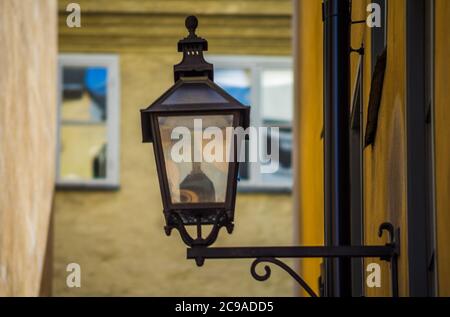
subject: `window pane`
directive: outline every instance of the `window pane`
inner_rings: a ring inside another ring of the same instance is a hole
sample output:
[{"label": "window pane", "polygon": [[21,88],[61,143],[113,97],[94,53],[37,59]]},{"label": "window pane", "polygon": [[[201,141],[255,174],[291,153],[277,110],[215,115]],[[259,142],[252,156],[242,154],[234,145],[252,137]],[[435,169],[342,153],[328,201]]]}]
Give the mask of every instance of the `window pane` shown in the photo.
[{"label": "window pane", "polygon": [[266,137],[265,142],[266,147],[261,149],[267,153],[271,153],[273,158],[271,146],[272,139],[277,137],[279,146],[278,158],[278,162],[271,162],[279,166],[276,172],[268,174],[262,174],[262,180],[267,183],[283,183],[290,182],[292,177],[292,132],[291,125],[293,114],[293,74],[291,69],[270,69],[268,70],[263,70],[261,74],[261,100],[263,125],[268,126],[279,127],[278,133],[269,130]]},{"label": "window pane", "polygon": [[292,121],[293,111],[293,74],[291,69],[280,69],[278,70],[263,70],[261,76],[261,96],[262,116],[264,124],[272,125],[283,124],[288,124]]},{"label": "window pane", "polygon": [[61,117],[63,121],[101,122],[106,120],[107,113],[106,109],[107,73],[107,69],[103,67],[65,67],[63,70],[63,84]]},{"label": "window pane", "polygon": [[[266,146],[262,148],[264,155],[271,154],[273,162],[261,163],[263,165],[275,164],[278,168],[274,173],[262,174],[262,178],[264,182],[271,183],[269,182],[282,183],[291,182],[292,174],[292,133],[290,128],[280,128],[278,133],[271,130],[269,130],[265,139],[267,141],[264,143]],[[271,148],[272,138],[277,138],[278,140],[279,151],[278,154],[278,160],[277,162]]]},{"label": "window pane", "polygon": [[[201,202],[220,203],[225,202],[228,182],[228,173],[229,163],[226,157],[230,144],[231,139],[226,137],[226,127],[233,127],[233,115],[205,115],[201,116],[167,116],[158,118],[160,132],[163,152],[172,203],[197,203]],[[217,127],[221,133],[221,137],[218,132],[210,140],[206,139],[202,139],[202,148],[198,147],[194,147],[194,131],[200,132],[200,138],[207,127]],[[178,136],[172,138],[172,133],[175,128],[182,128],[187,133],[182,133]],[[219,155],[222,159],[215,160],[213,156],[209,159],[204,157],[205,153],[212,153],[212,155]],[[198,156],[201,159],[194,161],[194,151],[199,151]],[[201,119],[201,126],[194,122],[195,119]],[[217,150],[221,151],[222,155],[216,153]],[[211,152],[207,150],[210,145]],[[177,159],[172,156],[177,154]],[[188,157],[183,157],[184,153]]]},{"label": "window pane", "polygon": [[[278,67],[274,65],[267,67],[263,63],[256,69],[261,69],[256,74],[252,74],[252,69],[243,67],[234,68],[216,67],[215,82],[230,94],[244,104],[252,105],[252,124],[258,127],[279,127],[279,132],[269,130],[263,135],[258,147],[261,156],[267,159],[270,154],[272,161],[252,163],[246,162],[239,165],[239,175],[243,185],[249,185],[288,186],[292,183],[292,131],[291,126],[293,114],[293,70],[286,66]],[[261,173],[261,167],[265,165],[279,166],[273,173]],[[278,140],[279,151],[277,157],[272,152],[271,143],[274,139]],[[252,75],[258,75],[257,87],[252,87]],[[250,100],[254,88],[259,95],[257,100]],[[249,147],[246,143],[246,155],[249,159]]]},{"label": "window pane", "polygon": [[60,178],[67,180],[85,180],[106,178],[106,167],[107,161],[106,157],[107,149],[107,133],[105,124],[63,124],[61,128],[60,155]]},{"label": "window pane", "polygon": [[94,67],[90,66],[82,67],[65,66],[62,70],[61,112],[60,133],[60,153],[59,178],[64,181],[87,181],[97,179],[107,179],[107,101],[108,71],[106,67]]},{"label": "window pane", "polygon": [[251,105],[251,74],[250,70],[246,69],[222,69],[218,68],[220,69],[215,70],[214,80],[216,84],[217,84],[235,98],[245,105]]}]

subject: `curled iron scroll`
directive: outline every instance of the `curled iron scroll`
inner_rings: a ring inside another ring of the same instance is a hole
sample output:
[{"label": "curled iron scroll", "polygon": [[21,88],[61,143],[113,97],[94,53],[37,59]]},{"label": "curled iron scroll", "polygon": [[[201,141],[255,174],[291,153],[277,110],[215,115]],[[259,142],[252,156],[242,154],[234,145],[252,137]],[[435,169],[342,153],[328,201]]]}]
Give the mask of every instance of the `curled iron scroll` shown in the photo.
[{"label": "curled iron scroll", "polygon": [[281,261],[275,258],[257,258],[252,263],[250,271],[253,278],[259,281],[265,281],[269,279],[271,275],[271,268],[267,265],[264,266],[265,274],[259,274],[256,270],[258,264],[265,262],[274,264],[278,266],[284,270],[299,283],[300,286],[312,297],[318,297],[317,295],[305,281],[291,268],[287,265]]}]

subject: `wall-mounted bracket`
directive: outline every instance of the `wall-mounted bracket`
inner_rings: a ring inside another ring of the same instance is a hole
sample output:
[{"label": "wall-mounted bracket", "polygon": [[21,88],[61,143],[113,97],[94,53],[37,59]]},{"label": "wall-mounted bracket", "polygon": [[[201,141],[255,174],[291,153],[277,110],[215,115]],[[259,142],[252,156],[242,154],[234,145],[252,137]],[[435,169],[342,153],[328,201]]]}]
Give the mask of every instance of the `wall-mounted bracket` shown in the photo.
[{"label": "wall-mounted bracket", "polygon": [[362,24],[367,22],[367,20],[354,20],[356,21],[352,21],[351,24]]},{"label": "wall-mounted bracket", "polygon": [[355,49],[351,47],[350,50],[351,53],[357,53],[362,56],[365,54],[365,48],[363,44],[361,44],[361,47],[357,49]]},{"label": "wall-mounted bracket", "polygon": [[379,237],[381,237],[384,231],[388,231],[389,237],[388,244],[377,246],[305,246],[283,247],[241,247],[211,248],[200,246],[193,246],[187,249],[187,259],[195,259],[198,266],[202,266],[205,259],[243,259],[245,258],[254,259],[250,271],[252,276],[259,281],[266,281],[271,275],[271,268],[267,265],[264,266],[265,273],[261,274],[256,271],[257,265],[264,262],[277,265],[291,275],[310,296],[314,297],[318,296],[299,274],[279,259],[282,258],[368,258],[373,257],[390,263],[391,269],[391,288],[393,297],[398,297],[398,267],[397,263],[400,252],[400,233],[399,229],[395,230],[392,224],[388,223],[382,223],[379,228]]}]

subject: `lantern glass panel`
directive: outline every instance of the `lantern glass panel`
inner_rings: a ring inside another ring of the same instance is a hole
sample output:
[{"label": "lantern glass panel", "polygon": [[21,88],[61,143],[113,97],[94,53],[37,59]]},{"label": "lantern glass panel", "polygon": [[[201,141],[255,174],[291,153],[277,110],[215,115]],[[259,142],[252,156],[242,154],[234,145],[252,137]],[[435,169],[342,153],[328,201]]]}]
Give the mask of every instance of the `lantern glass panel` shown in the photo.
[{"label": "lantern glass panel", "polygon": [[233,128],[234,115],[230,114],[220,115],[174,116],[159,116],[158,121],[165,166],[170,197],[172,204],[207,203],[225,203],[228,185],[228,177],[232,142],[233,134],[231,129],[226,128]]}]

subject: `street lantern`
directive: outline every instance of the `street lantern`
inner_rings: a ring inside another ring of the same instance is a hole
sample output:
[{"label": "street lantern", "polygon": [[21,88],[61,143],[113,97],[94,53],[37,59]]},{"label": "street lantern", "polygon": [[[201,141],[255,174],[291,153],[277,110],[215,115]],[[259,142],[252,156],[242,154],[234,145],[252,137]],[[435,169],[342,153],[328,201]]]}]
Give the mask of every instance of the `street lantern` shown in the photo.
[{"label": "street lantern", "polygon": [[[240,103],[213,82],[213,65],[206,62],[203,57],[203,51],[207,51],[207,41],[195,35],[198,22],[194,15],[186,18],[186,26],[190,34],[178,42],[178,51],[183,53],[182,62],[174,66],[175,84],[152,104],[148,108],[141,110],[143,142],[152,142],[154,150],[166,224],[165,229],[168,236],[174,228],[178,230],[183,241],[188,245],[187,258],[194,259],[199,266],[204,264],[205,259],[254,259],[250,271],[252,276],[259,281],[265,281],[272,275],[269,265],[264,265],[264,274],[256,269],[259,264],[263,263],[276,265],[289,273],[310,296],[318,296],[315,292],[296,271],[279,258],[321,258],[325,259],[374,258],[390,262],[392,295],[398,297],[398,257],[400,253],[400,229],[387,222],[380,224],[378,234],[380,238],[386,231],[389,235],[389,241],[384,245],[355,245],[252,247],[229,247],[215,248],[209,247],[216,239],[221,228],[225,227],[231,234],[233,227],[238,169],[244,133],[234,133],[238,127],[243,131],[248,127],[250,108]],[[332,18],[335,23],[347,25],[349,1],[340,6],[335,4],[341,0],[329,0],[332,4],[329,8],[339,8],[339,13],[325,11],[324,23],[329,25]],[[196,230],[196,236],[192,237],[186,228],[192,225]],[[205,237],[202,233],[204,226],[213,227]],[[216,140],[211,147],[211,139]],[[327,41],[333,38],[328,36]]]},{"label": "street lantern", "polygon": [[[215,248],[209,247],[216,239],[221,228],[225,227],[230,234],[233,227],[238,169],[244,133],[235,132],[241,127],[241,132],[248,127],[250,108],[240,103],[213,82],[213,65],[204,61],[203,52],[207,50],[207,41],[195,35],[198,22],[194,16],[190,16],[185,20],[189,35],[178,42],[178,51],[183,53],[182,62],[174,66],[175,84],[152,104],[148,108],[141,110],[143,142],[152,142],[154,150],[166,224],[165,231],[169,236],[173,229],[177,229],[183,241],[188,245],[187,258],[194,259],[200,267],[206,259],[254,259],[250,271],[252,276],[259,281],[266,281],[271,275],[271,268],[266,264],[262,274],[256,268],[261,263],[275,264],[290,274],[309,295],[318,296],[296,271],[278,258],[321,258],[325,259],[356,258],[378,258],[391,263],[391,284],[393,296],[398,296],[398,257],[400,253],[400,231],[390,223],[382,223],[379,227],[379,238],[385,232],[389,232],[389,242],[384,245],[355,245],[254,247],[235,247]],[[337,15],[333,13],[326,19],[331,19],[348,21],[344,4],[341,9],[344,13]],[[188,226],[193,226],[196,230],[196,235],[192,238]],[[204,226],[213,227],[207,235],[203,236]]]},{"label": "street lantern", "polygon": [[[183,53],[183,60],[174,67],[175,84],[146,109],[141,110],[143,142],[152,142],[154,151],[163,205],[163,210],[166,222],[165,230],[168,236],[173,229],[177,229],[187,246],[208,246],[216,240],[219,230],[224,226],[230,234],[233,226],[238,168],[239,143],[233,130],[239,127],[246,129],[249,124],[249,107],[242,104],[213,82],[213,65],[204,60],[203,53],[208,47],[207,41],[194,34],[198,24],[196,16],[188,16],[185,25],[189,32],[188,36],[178,42],[178,51]],[[203,238],[202,229],[206,225],[213,225],[210,233]],[[186,226],[195,226],[197,232],[194,238],[189,233]]]}]

